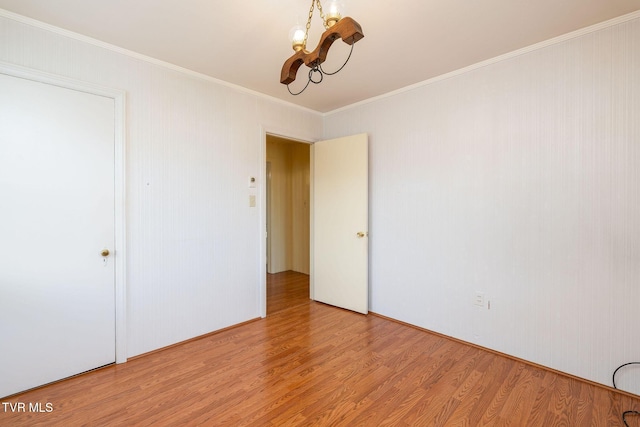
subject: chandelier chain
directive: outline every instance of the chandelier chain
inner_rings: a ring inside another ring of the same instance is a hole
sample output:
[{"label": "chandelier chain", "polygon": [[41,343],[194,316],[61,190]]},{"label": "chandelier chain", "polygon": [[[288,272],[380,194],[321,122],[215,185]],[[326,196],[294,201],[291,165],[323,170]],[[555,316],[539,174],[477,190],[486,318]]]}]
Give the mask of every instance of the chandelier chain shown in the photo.
[{"label": "chandelier chain", "polygon": [[308,21],[307,19],[305,34],[303,42],[303,49],[306,49],[307,41],[310,28],[314,10],[317,4],[318,9],[325,29],[329,28],[325,21],[325,18],[320,0],[312,0],[308,16]]},{"label": "chandelier chain", "polygon": [[303,43],[303,49],[306,49],[307,40],[313,14],[314,8],[315,0],[312,0],[311,6],[309,11],[308,18],[306,25],[306,28]]},{"label": "chandelier chain", "polygon": [[321,18],[325,29],[328,29],[329,27],[329,26],[326,22],[322,7],[321,2],[320,0],[317,0],[317,7],[319,11],[320,15]]}]

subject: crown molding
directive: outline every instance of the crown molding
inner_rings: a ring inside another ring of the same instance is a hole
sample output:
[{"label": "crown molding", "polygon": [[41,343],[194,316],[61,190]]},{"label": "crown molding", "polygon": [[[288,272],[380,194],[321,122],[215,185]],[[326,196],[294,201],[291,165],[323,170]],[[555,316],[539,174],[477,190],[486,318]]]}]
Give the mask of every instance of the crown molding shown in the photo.
[{"label": "crown molding", "polygon": [[324,117],[383,99],[407,92],[425,86],[460,75],[500,62],[560,43],[588,34],[639,18],[640,18],[640,10],[627,14],[596,24],[559,36],[483,61],[471,65],[460,69],[425,80],[409,86],[367,99],[327,112],[323,113]]},{"label": "crown molding", "polygon": [[323,113],[285,100],[234,84],[164,61],[126,49],[77,33],[5,10],[0,8],[0,16],[66,37],[112,51],[127,56],[207,81],[286,106],[324,117],[406,92],[463,74],[503,61],[550,46],[626,22],[640,18],[640,10],[605,21],[541,42],[441,75],[396,90]]},{"label": "crown molding", "polygon": [[0,8],[0,16],[15,21],[69,38],[78,41],[121,54],[142,61],[207,81],[247,94],[273,102],[317,115],[322,116],[321,112],[283,100],[279,98],[238,85],[221,80],[202,73],[198,72],[164,61],[145,55],[108,43],[40,21],[11,12]]}]

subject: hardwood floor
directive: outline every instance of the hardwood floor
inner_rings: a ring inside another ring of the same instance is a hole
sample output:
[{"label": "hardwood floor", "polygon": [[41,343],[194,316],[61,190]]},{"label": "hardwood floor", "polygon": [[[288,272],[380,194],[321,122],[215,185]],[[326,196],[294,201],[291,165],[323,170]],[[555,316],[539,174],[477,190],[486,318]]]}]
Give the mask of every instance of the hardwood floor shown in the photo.
[{"label": "hardwood floor", "polygon": [[[373,315],[365,316],[314,302],[299,296],[305,291],[296,291],[288,304],[284,295],[268,317],[160,351],[3,400],[7,403],[41,404],[43,411],[50,402],[53,412],[13,412],[0,406],[0,426],[167,426],[190,425],[230,426],[606,426],[622,426],[621,415],[624,410],[640,410],[640,399],[592,385]],[[307,276],[286,274],[270,276],[270,287],[303,287]],[[640,426],[639,417],[629,417],[629,426]]]},{"label": "hardwood floor", "polygon": [[308,303],[310,299],[309,286],[309,276],[305,274],[291,271],[274,274],[267,274],[267,314],[269,315],[284,309],[298,305]]}]

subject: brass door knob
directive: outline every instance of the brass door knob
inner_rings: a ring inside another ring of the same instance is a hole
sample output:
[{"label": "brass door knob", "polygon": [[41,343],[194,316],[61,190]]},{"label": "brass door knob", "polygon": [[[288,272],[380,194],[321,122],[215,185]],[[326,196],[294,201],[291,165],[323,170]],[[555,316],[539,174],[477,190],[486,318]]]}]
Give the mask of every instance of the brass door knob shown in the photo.
[{"label": "brass door knob", "polygon": [[357,235],[358,238],[362,238],[366,236],[367,235],[369,234],[365,232],[358,232]]},{"label": "brass door knob", "polygon": [[111,254],[110,253],[108,249],[103,249],[101,252],[101,256],[106,257],[107,257]]}]

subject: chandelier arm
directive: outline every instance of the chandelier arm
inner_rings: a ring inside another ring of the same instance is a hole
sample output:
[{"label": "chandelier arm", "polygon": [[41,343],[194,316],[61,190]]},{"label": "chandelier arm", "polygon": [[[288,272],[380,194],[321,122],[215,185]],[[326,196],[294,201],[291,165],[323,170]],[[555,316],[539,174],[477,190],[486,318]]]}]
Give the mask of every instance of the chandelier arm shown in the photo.
[{"label": "chandelier arm", "polygon": [[299,68],[301,66],[305,63],[305,60],[309,53],[303,49],[303,50],[297,52],[284,63],[281,72],[281,84],[287,84],[292,83],[296,79],[296,75]]},{"label": "chandelier arm", "polygon": [[332,72],[326,72],[322,67],[321,62],[318,66],[321,72],[326,75],[334,75],[341,71],[346,65],[348,62],[350,58],[353,51],[353,48],[354,44],[351,44],[351,46],[349,54],[347,58],[343,64],[336,71]]},{"label": "chandelier arm", "polygon": [[289,86],[289,84],[286,85],[288,90],[290,94],[295,96],[299,95],[304,92],[311,82],[311,78],[309,76],[309,79],[304,87],[299,92],[295,93],[292,92]]}]

